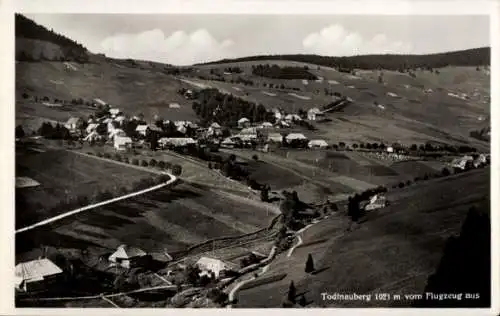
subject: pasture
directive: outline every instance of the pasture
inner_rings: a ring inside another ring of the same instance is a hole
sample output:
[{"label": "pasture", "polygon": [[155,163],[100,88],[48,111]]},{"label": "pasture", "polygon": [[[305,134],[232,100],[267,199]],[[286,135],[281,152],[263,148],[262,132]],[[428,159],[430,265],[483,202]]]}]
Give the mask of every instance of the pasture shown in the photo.
[{"label": "pasture", "polygon": [[[383,292],[392,293],[422,293],[428,282],[429,276],[434,273],[442,262],[443,252],[449,238],[460,233],[468,210],[473,205],[489,214],[489,169],[483,169],[464,174],[433,180],[399,190],[391,191],[387,195],[392,204],[383,209],[370,213],[360,225],[351,232],[344,231],[350,223],[344,216],[333,216],[313,226],[302,234],[304,246],[298,247],[290,258],[284,254],[272,263],[269,269],[262,277],[284,273],[288,274],[283,280],[241,291],[238,295],[238,303],[236,307],[279,307],[287,292],[290,281],[294,281],[298,293],[304,293],[309,307],[389,307],[394,301],[325,301],[321,299],[321,292],[371,294]],[[307,274],[303,271],[308,253],[312,254],[317,272],[316,274]],[[400,302],[405,307],[412,302]],[[462,265],[460,261],[454,265]]]},{"label": "pasture", "polygon": [[225,195],[194,184],[182,183],[170,189],[165,188],[109,205],[104,206],[66,218],[58,222],[16,235],[16,256],[17,260],[32,258],[40,249],[41,245],[55,247],[63,252],[86,249],[93,254],[100,254],[112,251],[118,246],[123,243],[138,247],[148,252],[162,252],[166,249],[171,253],[182,251],[188,247],[215,237],[232,236],[252,232],[267,226],[275,214],[257,204],[229,198]]},{"label": "pasture", "polygon": [[79,196],[85,196],[89,197],[104,190],[116,192],[123,187],[127,188],[134,182],[138,180],[157,176],[151,173],[122,166],[112,163],[78,155],[64,150],[47,150],[43,152],[17,147],[16,152],[16,176],[23,177],[28,177],[40,183],[40,186],[16,189],[16,227],[19,228],[46,218],[58,215],[50,213],[50,209],[60,203]]}]

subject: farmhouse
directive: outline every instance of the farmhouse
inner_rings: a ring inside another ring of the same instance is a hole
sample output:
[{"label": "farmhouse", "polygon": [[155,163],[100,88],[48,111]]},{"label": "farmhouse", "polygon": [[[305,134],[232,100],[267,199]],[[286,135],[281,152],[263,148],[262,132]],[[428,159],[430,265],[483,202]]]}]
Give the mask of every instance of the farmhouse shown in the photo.
[{"label": "farmhouse", "polygon": [[238,127],[241,128],[246,128],[250,126],[250,120],[247,118],[244,117],[238,120]]},{"label": "farmhouse", "polygon": [[265,122],[263,123],[258,127],[265,129],[263,128],[272,128],[273,126],[273,124],[269,122]]},{"label": "farmhouse", "polygon": [[114,139],[114,146],[116,150],[126,150],[126,149],[131,147],[132,143],[132,139],[129,137],[120,136],[116,136]]},{"label": "farmhouse", "polygon": [[469,156],[465,156],[463,157],[454,159],[451,163],[451,166],[456,169],[464,170],[471,166],[472,165],[474,160],[473,157]]},{"label": "farmhouse", "polygon": [[96,130],[99,125],[98,123],[92,123],[88,124],[88,125],[86,129],[86,133],[89,134],[94,131]]},{"label": "farmhouse", "polygon": [[148,131],[151,132],[161,132],[162,130],[158,127],[154,125],[138,125],[136,128],[136,133],[137,131],[140,135],[145,136],[147,135]]},{"label": "farmhouse", "polygon": [[109,132],[109,136],[107,137],[111,140],[114,140],[114,138],[119,137],[125,137],[126,135],[126,133],[121,129],[113,129],[113,130]]},{"label": "farmhouse", "polygon": [[114,264],[118,265],[125,268],[130,268],[138,266],[146,259],[147,254],[142,250],[138,248],[134,247],[130,247],[126,245],[120,245],[116,251],[107,259]]},{"label": "farmhouse", "polygon": [[385,197],[386,196],[377,195],[375,195],[371,197],[369,203],[363,208],[367,211],[369,211],[385,207],[386,205],[387,207],[387,201]]},{"label": "farmhouse", "polygon": [[84,141],[86,141],[90,142],[95,141],[101,138],[101,134],[100,136],[95,130],[91,132],[84,138]]},{"label": "farmhouse", "polygon": [[116,117],[117,116],[121,113],[120,109],[116,108],[112,108],[109,110],[109,114],[110,113],[112,117]]},{"label": "farmhouse", "polygon": [[282,143],[283,139],[283,136],[281,134],[277,133],[269,133],[267,137],[267,141],[269,142]]},{"label": "farmhouse", "polygon": [[215,259],[207,257],[201,257],[196,263],[201,270],[202,270],[202,274],[210,273],[213,272],[217,278],[218,278],[221,273],[221,271],[226,270],[230,270],[230,265],[218,259]]},{"label": "farmhouse", "polygon": [[306,140],[307,138],[301,133],[291,133],[286,136],[286,141],[289,142],[293,141],[294,140]]},{"label": "farmhouse", "polygon": [[257,129],[254,127],[248,127],[250,128],[245,128],[240,131],[240,135],[252,135],[257,134]]},{"label": "farmhouse", "polygon": [[312,108],[308,110],[307,114],[308,120],[314,121],[315,119],[316,121],[316,117],[322,115],[322,113],[320,109],[316,107],[317,108]]},{"label": "farmhouse", "polygon": [[65,124],[64,126],[71,132],[74,132],[84,123],[82,119],[80,118],[75,117],[71,117]]},{"label": "farmhouse", "polygon": [[62,275],[62,269],[60,268],[47,258],[43,258],[26,262],[20,263],[15,266],[15,285],[16,289],[27,292],[28,291],[41,290],[46,288],[55,282],[57,282],[58,277]]},{"label": "farmhouse", "polygon": [[291,123],[295,121],[300,121],[302,120],[300,116],[296,114],[290,114],[286,115],[284,119],[289,123]]},{"label": "farmhouse", "polygon": [[220,143],[221,147],[226,148],[233,148],[235,147],[237,143],[230,137],[229,137],[225,139]]},{"label": "farmhouse", "polygon": [[207,132],[207,136],[218,136],[222,134],[221,127],[218,123],[214,122],[215,123],[212,123],[210,127],[209,127]]},{"label": "farmhouse", "polygon": [[170,103],[169,106],[169,108],[180,108],[180,105],[177,103]]},{"label": "farmhouse", "polygon": [[324,149],[328,147],[328,143],[324,140],[317,139],[319,140],[312,140],[308,143],[308,147],[311,148],[313,148]]}]

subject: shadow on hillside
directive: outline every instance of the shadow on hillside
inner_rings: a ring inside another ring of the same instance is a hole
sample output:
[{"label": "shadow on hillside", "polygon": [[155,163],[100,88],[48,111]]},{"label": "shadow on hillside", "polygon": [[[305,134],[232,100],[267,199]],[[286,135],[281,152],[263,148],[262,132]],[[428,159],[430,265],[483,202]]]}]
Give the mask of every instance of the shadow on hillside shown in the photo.
[{"label": "shadow on hillside", "polygon": [[41,247],[41,245],[58,248],[75,249],[84,249],[91,247],[102,248],[102,246],[92,242],[83,239],[79,239],[72,236],[60,234],[49,230],[45,228],[37,228],[31,231],[21,233],[16,235],[15,240],[15,253],[22,253]]},{"label": "shadow on hillside", "polygon": [[[478,211],[475,207],[471,207],[463,225],[461,233],[459,237],[450,237],[444,249],[441,261],[435,273],[429,277],[428,281],[423,294],[423,300],[416,301],[412,305],[416,307],[489,307],[491,303],[490,298],[491,294],[490,289],[491,278],[490,249],[490,221],[489,214]],[[449,300],[425,299],[428,292],[437,294],[446,293],[463,293],[461,300],[453,299]],[[466,293],[478,296],[472,299],[465,297]]]}]

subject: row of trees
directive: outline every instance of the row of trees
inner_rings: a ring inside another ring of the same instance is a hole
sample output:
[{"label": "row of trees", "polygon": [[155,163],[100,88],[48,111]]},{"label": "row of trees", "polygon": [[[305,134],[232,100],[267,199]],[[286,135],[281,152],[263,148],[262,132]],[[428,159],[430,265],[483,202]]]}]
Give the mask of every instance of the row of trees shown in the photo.
[{"label": "row of trees", "polygon": [[42,124],[38,130],[38,134],[46,138],[51,139],[62,139],[67,140],[71,138],[71,136],[70,132],[67,128],[62,125],[58,123],[54,126],[51,122],[47,122],[42,123]]},{"label": "row of trees", "polygon": [[281,67],[277,65],[272,65],[267,64],[263,65],[252,65],[252,74],[258,76],[276,79],[283,79],[288,80],[293,79],[297,79],[316,80],[317,78],[315,75],[309,72],[307,66],[303,67],[293,67],[289,66]]},{"label": "row of trees", "polygon": [[[117,161],[131,164],[136,166],[149,167],[157,168],[161,170],[171,170],[173,175],[180,176],[182,172],[182,166],[178,164],[173,164],[170,162],[166,162],[161,160],[157,160],[153,158],[149,160],[145,159],[141,160],[137,158],[129,158],[124,155],[117,153],[113,154],[100,152],[95,153],[91,152],[86,153],[90,155],[95,155],[102,158],[108,159],[112,159]],[[160,178],[166,181],[168,180],[168,176],[166,174],[165,177],[160,176]]]}]

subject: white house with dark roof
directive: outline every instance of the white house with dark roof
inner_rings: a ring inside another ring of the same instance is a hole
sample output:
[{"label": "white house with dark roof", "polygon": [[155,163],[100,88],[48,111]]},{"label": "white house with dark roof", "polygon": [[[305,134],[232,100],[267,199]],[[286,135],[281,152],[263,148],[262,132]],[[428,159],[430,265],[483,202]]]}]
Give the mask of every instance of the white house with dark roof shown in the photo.
[{"label": "white house with dark roof", "polygon": [[50,260],[46,258],[43,258],[26,262],[20,263],[15,266],[15,285],[16,289],[23,291],[39,290],[47,287],[63,273],[63,270],[60,268]]},{"label": "white house with dark roof", "polygon": [[214,273],[217,279],[219,276],[221,271],[226,270],[231,270],[235,266],[221,260],[207,257],[201,257],[196,263],[196,264],[202,271],[200,274]]}]

